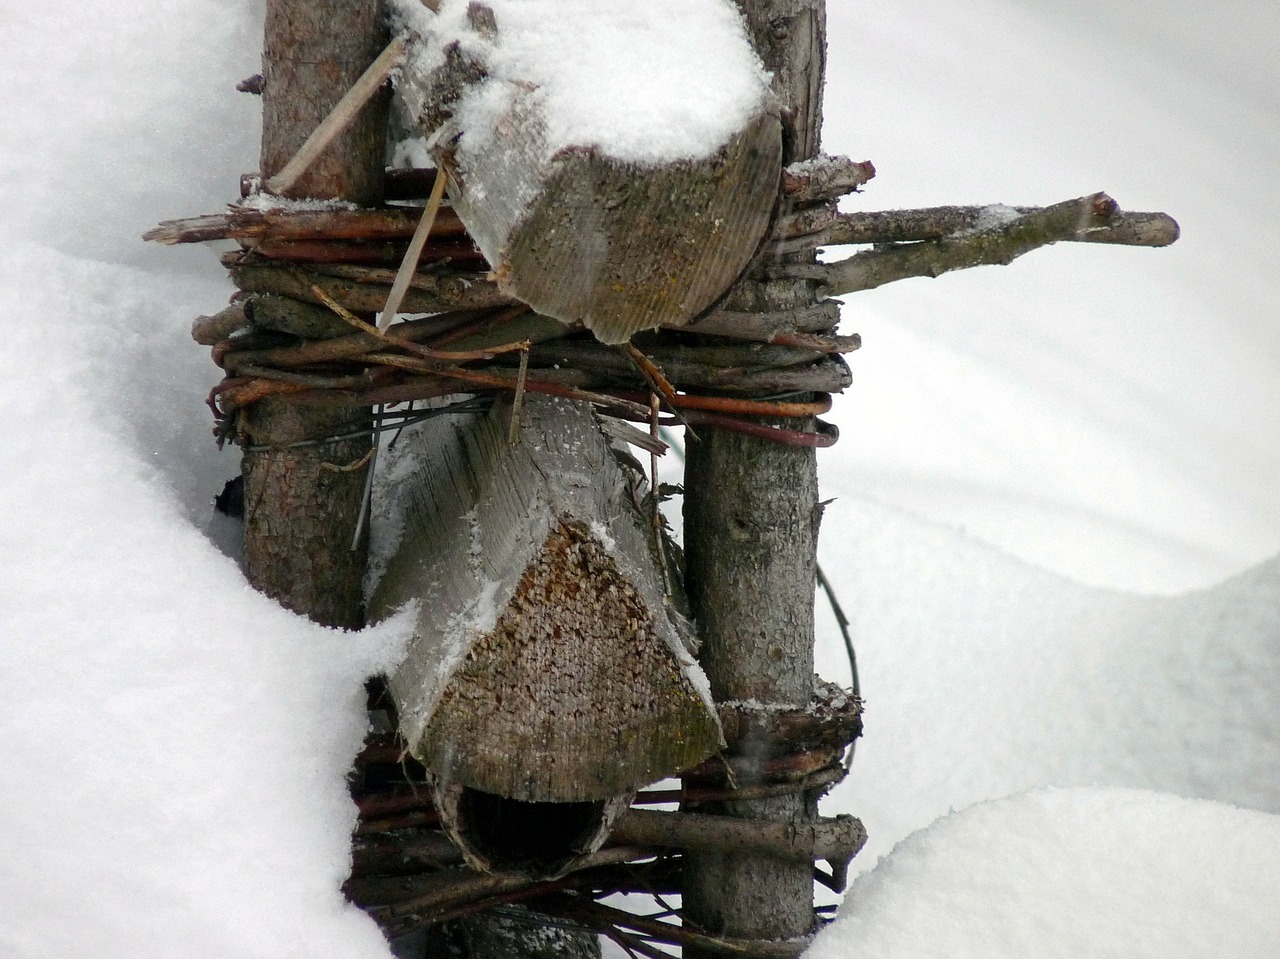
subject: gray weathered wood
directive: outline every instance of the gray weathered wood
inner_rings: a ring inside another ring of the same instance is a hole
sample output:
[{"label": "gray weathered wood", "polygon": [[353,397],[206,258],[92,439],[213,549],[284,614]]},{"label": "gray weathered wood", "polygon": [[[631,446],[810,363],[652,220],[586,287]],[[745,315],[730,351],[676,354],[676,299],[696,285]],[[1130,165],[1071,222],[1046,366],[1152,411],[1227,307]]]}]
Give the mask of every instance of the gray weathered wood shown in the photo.
[{"label": "gray weathered wood", "polygon": [[[536,89],[517,94],[510,109],[485,130],[468,130],[460,142],[450,135],[436,138],[436,162],[449,171],[451,203],[493,268],[501,289],[545,315],[587,326],[605,343],[623,343],[636,331],[686,323],[712,305],[739,276],[767,232],[778,193],[781,171],[781,127],[776,105],[765,104],[721,148],[708,157],[660,164],[641,164],[612,157],[593,147],[550,142]],[[416,73],[410,57],[397,89],[428,135],[434,134],[453,101],[484,79],[483,51],[490,43],[487,27],[477,32],[465,55],[446,49],[443,65]]]},{"label": "gray weathered wood", "polygon": [[402,536],[372,601],[370,615],[380,619],[410,600],[419,602],[409,655],[390,680],[404,736],[414,754],[441,780],[531,803],[606,800],[686,768],[716,751],[721,741],[719,725],[687,646],[691,629],[669,599],[648,518],[639,511],[640,475],[612,450],[587,406],[529,394],[520,415],[516,443],[508,439],[511,405],[498,403],[489,415],[435,419],[412,437],[424,455],[397,494],[406,503]]},{"label": "gray weathered wood", "polygon": [[[813,619],[816,538],[820,512],[814,450],[779,445],[724,431],[699,428],[699,439],[689,443],[685,504],[686,565],[690,598],[704,645],[701,657],[717,700],[745,700],[803,706],[813,697]],[[744,854],[692,851],[685,858],[683,900],[686,920],[715,935],[772,940],[801,938],[812,930],[813,877],[810,865]],[[772,0],[738,0],[765,66],[772,71],[790,122],[788,163],[815,156],[819,144],[826,8],[821,0],[791,3],[781,15]],[[814,302],[812,288],[792,280],[740,286],[724,309],[769,312],[810,309]],[[711,811],[807,827],[817,813],[811,796],[799,795],[717,805]],[[700,957],[715,953],[691,946],[685,956]]]}]

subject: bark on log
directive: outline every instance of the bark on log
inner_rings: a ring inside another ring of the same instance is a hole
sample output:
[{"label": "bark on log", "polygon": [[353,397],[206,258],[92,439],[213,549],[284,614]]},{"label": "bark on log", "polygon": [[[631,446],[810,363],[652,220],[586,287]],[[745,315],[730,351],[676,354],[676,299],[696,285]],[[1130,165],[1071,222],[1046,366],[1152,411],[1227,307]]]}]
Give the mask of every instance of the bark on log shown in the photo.
[{"label": "bark on log", "polygon": [[[613,452],[589,409],[580,404],[526,395],[514,442],[509,439],[511,404],[499,401],[488,415],[435,419],[419,429],[412,440],[423,453],[415,473],[396,494],[406,503],[403,537],[372,600],[371,615],[381,619],[408,601],[419,600],[414,638],[405,661],[389,681],[410,750],[438,778],[441,790],[453,785],[527,804],[597,803],[602,817],[610,800],[699,762],[721,745],[719,723],[686,645],[692,630],[670,601],[649,518],[639,514],[641,476]],[[476,823],[453,823],[451,827],[478,866],[490,864],[494,854],[469,841]],[[578,842],[582,854],[604,839],[600,834]]]},{"label": "bark on log", "polygon": [[[776,445],[739,434],[700,428],[698,440],[689,442],[685,504],[686,567],[691,602],[705,647],[700,659],[706,668],[716,700],[748,700],[804,706],[813,694],[813,620],[816,536],[820,513],[814,449]],[[713,935],[772,940],[794,939],[809,934],[813,924],[813,880],[811,866],[746,855],[691,851],[686,857],[683,901],[687,920]],[[820,0],[790,4],[780,17],[772,0],[738,0],[761,58],[775,76],[775,85],[790,118],[788,164],[818,155],[825,38],[825,6]],[[768,312],[810,309],[815,299],[805,283],[743,284],[725,309]],[[714,812],[804,826],[817,814],[813,802],[802,794],[712,807]],[[690,946],[687,957],[710,956],[714,952]]]},{"label": "bark on log", "polygon": [[[366,555],[364,537],[353,543],[362,506],[366,469],[358,465],[370,450],[370,439],[349,439],[302,448],[290,444],[333,436],[372,435],[369,409],[326,410],[290,407],[280,399],[268,399],[246,411],[240,422],[243,445],[264,450],[245,453],[241,467],[245,480],[245,567],[250,583],[287,607],[327,625],[356,629],[363,625],[362,585]],[[380,2],[347,3],[342,0],[268,0],[264,34],[262,176],[265,180],[283,166],[386,43]],[[372,105],[300,180],[291,195],[374,203],[381,201],[385,113]]]},{"label": "bark on log", "polygon": [[[766,234],[776,200],[781,172],[781,128],[777,108],[765,101],[734,135],[710,156],[657,164],[642,164],[612,157],[596,147],[552,141],[536,90],[510,85],[515,92],[508,108],[488,129],[467,129],[460,137],[437,137],[436,164],[449,172],[452,204],[494,270],[501,289],[542,314],[590,328],[605,343],[621,343],[640,330],[685,323],[712,306],[740,274]],[[397,89],[430,137],[458,99],[485,81],[484,53],[502,40],[487,27],[469,35],[466,55],[449,46],[427,62],[444,64],[423,71],[410,56]],[[429,36],[424,45],[445,43]]]},{"label": "bark on log", "polygon": [[[372,0],[353,3],[342,0],[268,0],[263,55],[263,136],[261,154],[261,175],[264,182],[283,168],[387,44],[382,2]],[[285,195],[297,198],[342,199],[370,206],[382,202],[387,99],[384,95],[367,106],[349,128],[337,138]]]}]

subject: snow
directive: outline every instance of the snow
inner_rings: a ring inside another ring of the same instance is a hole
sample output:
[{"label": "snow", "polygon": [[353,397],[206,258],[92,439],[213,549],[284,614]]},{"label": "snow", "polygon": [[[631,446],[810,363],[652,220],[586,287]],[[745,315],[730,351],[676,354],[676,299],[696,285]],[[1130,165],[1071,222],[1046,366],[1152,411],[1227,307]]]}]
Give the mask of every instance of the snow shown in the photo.
[{"label": "snow", "polygon": [[[751,46],[738,10],[729,0],[652,0],[640,7],[628,0],[487,0],[498,26],[494,40],[482,39],[467,23],[468,0],[444,0],[436,17],[426,12],[418,0],[395,0],[392,7],[397,25],[432,39],[427,62],[443,59],[439,51],[453,41],[478,54],[488,67],[489,78],[458,107],[459,126],[469,130],[491,127],[532,86],[546,120],[548,149],[593,147],[617,159],[652,164],[704,157],[714,152],[760,111],[768,95],[768,79]],[[489,122],[477,122],[481,116],[496,118]]]},{"label": "snow", "polygon": [[[844,439],[820,458],[827,507],[821,557],[853,621],[868,715],[851,776],[825,806],[862,817],[871,835],[843,914],[812,955],[1276,955],[1280,792],[1280,519],[1273,478],[1280,473],[1280,331],[1273,319],[1280,283],[1270,261],[1280,162],[1277,37],[1271,5],[1239,2],[1213,11],[1188,3],[917,2],[909,10],[833,0],[826,142],[830,151],[873,158],[880,173],[850,205],[869,209],[948,203],[1046,204],[1104,188],[1130,209],[1166,209],[1181,220],[1184,238],[1161,252],[1061,244],[1009,266],[909,281],[848,298],[845,328],[863,333],[850,392],[836,404]],[[363,679],[398,655],[406,621],[352,635],[302,622],[253,592],[210,538],[221,534],[208,502],[238,463],[213,447],[203,396],[216,379],[206,351],[188,340],[190,317],[220,308],[230,290],[211,250],[141,244],[137,236],[160,220],[220,210],[256,163],[256,101],[232,88],[256,69],[261,7],[251,0],[1,3],[0,309],[6,341],[0,353],[0,549],[6,590],[0,596],[0,796],[0,956],[386,958],[378,930],[339,896],[355,814],[343,778],[364,732]],[[847,675],[835,623],[823,619],[818,657],[824,676]]]},{"label": "snow", "polygon": [[838,919],[806,953],[808,959],[924,959],[944,955],[957,959],[1003,959],[1073,957],[1263,957],[1273,955],[1280,940],[1280,876],[1274,866],[1274,853],[1280,846],[1280,817],[1157,793],[1120,789],[1047,790],[974,806],[908,837],[881,868],[856,882]]}]

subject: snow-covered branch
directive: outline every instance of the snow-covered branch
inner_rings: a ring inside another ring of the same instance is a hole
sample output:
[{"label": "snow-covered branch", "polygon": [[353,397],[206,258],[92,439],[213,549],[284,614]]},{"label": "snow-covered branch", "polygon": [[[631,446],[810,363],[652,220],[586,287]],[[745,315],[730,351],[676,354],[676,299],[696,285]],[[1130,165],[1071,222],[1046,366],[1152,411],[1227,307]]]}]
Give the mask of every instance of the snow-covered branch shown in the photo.
[{"label": "snow-covered branch", "polygon": [[1178,237],[1178,224],[1164,213],[1122,213],[1116,201],[1103,192],[1042,208],[984,207],[954,207],[837,215],[822,231],[819,245],[851,243],[890,243],[895,245],[858,253],[841,261],[822,264],[784,264],[765,268],[770,277],[815,280],[828,296],[872,289],[897,280],[921,276],[936,277],[950,271],[984,265],[1004,265],[1030,251],[1063,240],[1164,247]]}]

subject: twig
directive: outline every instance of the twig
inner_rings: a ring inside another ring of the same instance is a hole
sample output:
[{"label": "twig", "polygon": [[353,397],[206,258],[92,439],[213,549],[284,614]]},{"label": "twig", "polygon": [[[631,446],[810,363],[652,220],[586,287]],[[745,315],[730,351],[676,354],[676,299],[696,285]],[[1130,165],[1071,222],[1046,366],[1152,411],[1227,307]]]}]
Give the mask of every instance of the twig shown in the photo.
[{"label": "twig", "polygon": [[[252,244],[269,241],[289,242],[298,241],[361,241],[372,242],[407,241],[412,237],[421,218],[422,209],[411,207],[314,210],[272,209],[262,210],[245,207],[233,207],[229,212],[164,221],[142,235],[143,240],[163,243],[167,245],[231,239]],[[441,209],[432,228],[432,236],[456,238],[465,236],[465,228],[452,209]]]},{"label": "twig", "polygon": [[838,762],[843,751],[841,746],[823,746],[773,757],[765,755],[731,756],[720,753],[682,774],[682,779],[687,783],[714,784],[718,785],[727,783],[736,790],[738,782],[771,784],[806,780],[815,773],[829,768]]},{"label": "twig", "polygon": [[192,323],[191,334],[194,341],[200,345],[213,346],[248,326],[249,321],[245,314],[244,304],[236,301],[213,315],[197,317]]},{"label": "twig", "polygon": [[479,902],[501,898],[537,887],[539,892],[572,887],[576,875],[603,866],[616,865],[653,856],[651,851],[633,847],[617,846],[602,850],[585,857],[567,876],[551,881],[539,881],[516,875],[493,875],[477,873],[469,869],[449,870],[423,877],[413,895],[401,901],[372,909],[378,919],[387,920],[413,917],[421,925],[431,924],[453,916],[457,910]]},{"label": "twig", "polygon": [[625,814],[614,828],[612,835],[614,841],[627,845],[668,847],[689,850],[729,852],[734,854],[759,855],[790,861],[849,861],[866,842],[866,834],[860,822],[852,816],[845,815],[796,824],[685,812],[669,812],[632,808]]},{"label": "twig", "polygon": [[832,424],[817,420],[815,431],[796,430],[753,420],[746,420],[714,413],[689,411],[684,414],[684,424],[696,426],[702,425],[735,432],[786,445],[801,447],[826,448],[835,445],[839,438],[839,429]]},{"label": "twig", "polygon": [[312,293],[337,316],[364,335],[381,338],[385,335],[383,330],[370,324],[356,316],[336,301],[327,293],[317,285],[312,284],[310,288]]},{"label": "twig", "polygon": [[893,281],[920,276],[937,277],[949,271],[983,265],[1003,265],[1034,249],[1066,239],[1078,239],[1096,231],[1105,231],[1118,210],[1116,202],[1103,192],[1034,211],[990,228],[922,242],[863,252],[832,264],[783,264],[765,268],[769,277],[816,280],[829,296],[875,288]]},{"label": "twig", "polygon": [[374,96],[402,59],[407,48],[407,40],[397,36],[370,65],[312,133],[291,160],[277,173],[266,181],[266,186],[270,192],[280,195],[291,189],[336,137],[348,127],[368,101]]},{"label": "twig", "polygon": [[437,177],[431,194],[394,280],[378,324],[379,331],[385,331],[400,308],[418,263],[423,248],[434,224],[448,178],[442,171]]},{"label": "twig", "polygon": [[861,734],[863,705],[858,695],[844,690],[834,684],[822,683],[813,701],[802,706],[762,709],[748,703],[725,702],[718,704],[718,713],[727,743],[733,751],[759,753],[765,744],[777,744],[779,751],[788,752],[817,745],[843,746]]},{"label": "twig", "polygon": [[[305,271],[279,261],[255,260],[241,253],[234,253],[223,258],[235,285],[246,292],[280,294],[313,303],[319,302],[310,287],[317,286],[348,309],[357,312],[379,312],[385,307],[394,277],[392,271],[371,267],[323,263]],[[452,310],[488,308],[512,304],[511,298],[500,292],[494,283],[473,272],[428,273],[418,272],[412,278],[400,309],[407,313],[437,313]]]},{"label": "twig", "polygon": [[[802,345],[785,342],[785,338],[807,333],[825,334],[834,329],[840,320],[840,303],[834,300],[825,300],[813,306],[800,309],[766,313],[719,311],[707,315],[683,327],[683,332],[719,336],[734,339],[780,345]],[[806,348],[822,349],[811,345]]]},{"label": "twig", "polygon": [[[1045,208],[1028,206],[1011,207],[993,206],[945,206],[941,207],[880,211],[834,213],[802,230],[797,229],[771,247],[772,252],[782,254],[833,245],[902,243],[935,240],[980,229],[985,221],[1007,213],[1006,220],[1039,212]],[[1067,241],[1155,247],[1169,246],[1179,238],[1179,226],[1173,218],[1164,213],[1117,211],[1103,227],[1089,229],[1062,237]]]},{"label": "twig", "polygon": [[750,959],[796,959],[808,946],[810,941],[807,937],[795,940],[754,940],[721,938],[693,931],[688,928],[645,918],[595,902],[583,904],[574,911],[579,915],[592,918],[603,924],[632,930],[651,940],[694,948],[703,954]]},{"label": "twig", "polygon": [[515,445],[518,439],[520,419],[520,414],[523,407],[527,377],[530,344],[526,341],[523,345],[511,409],[508,439],[511,445]]},{"label": "twig", "polygon": [[686,787],[668,790],[649,790],[638,793],[634,801],[635,805],[646,805],[675,802],[684,803],[719,802],[755,800],[810,791],[819,792],[843,780],[848,771],[838,765],[831,765],[813,774],[793,782],[732,788],[704,788]]},{"label": "twig", "polygon": [[[342,465],[325,462],[319,463],[319,468],[323,470],[342,473],[353,472],[371,463],[373,459],[376,448],[376,442],[366,453],[354,461],[348,464]],[[367,433],[362,433],[361,436],[367,436]]]}]

